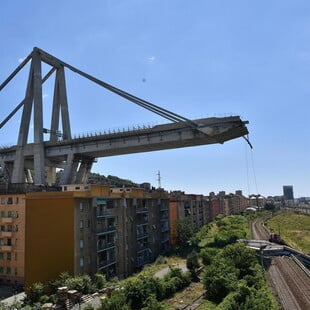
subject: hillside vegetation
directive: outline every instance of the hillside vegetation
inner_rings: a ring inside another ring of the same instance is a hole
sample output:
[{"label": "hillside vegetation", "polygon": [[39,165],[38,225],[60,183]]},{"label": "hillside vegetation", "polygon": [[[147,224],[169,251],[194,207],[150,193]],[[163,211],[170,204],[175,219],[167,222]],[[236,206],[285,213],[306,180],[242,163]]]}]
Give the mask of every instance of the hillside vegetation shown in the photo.
[{"label": "hillside vegetation", "polygon": [[280,234],[282,239],[290,246],[305,253],[310,254],[310,216],[296,213],[291,211],[287,211],[283,212],[280,212],[268,220],[267,223],[268,228],[273,232]]}]

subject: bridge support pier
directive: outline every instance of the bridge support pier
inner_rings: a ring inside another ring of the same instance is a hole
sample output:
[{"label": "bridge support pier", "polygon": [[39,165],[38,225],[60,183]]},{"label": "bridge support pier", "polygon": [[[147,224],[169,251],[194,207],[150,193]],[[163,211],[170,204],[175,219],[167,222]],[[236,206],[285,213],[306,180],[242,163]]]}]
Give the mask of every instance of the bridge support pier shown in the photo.
[{"label": "bridge support pier", "polygon": [[90,159],[86,158],[88,159],[83,159],[81,163],[78,171],[76,177],[75,183],[79,184],[83,184],[87,183],[88,176],[91,170],[94,160],[95,159]]}]

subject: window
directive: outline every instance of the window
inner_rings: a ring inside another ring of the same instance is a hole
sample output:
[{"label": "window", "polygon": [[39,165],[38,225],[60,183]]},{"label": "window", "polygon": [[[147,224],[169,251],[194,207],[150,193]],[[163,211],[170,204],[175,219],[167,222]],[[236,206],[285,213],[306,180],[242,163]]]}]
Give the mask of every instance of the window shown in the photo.
[{"label": "window", "polygon": [[6,272],[6,274],[9,274],[7,275],[11,274],[11,268],[9,267],[7,267]]},{"label": "window", "polygon": [[80,267],[83,267],[84,265],[84,258],[82,255],[80,258]]},{"label": "window", "polygon": [[83,229],[84,227],[84,221],[82,220],[80,220],[80,229]]},{"label": "window", "polygon": [[4,217],[2,218],[6,217],[5,212],[4,210],[1,210],[1,217]]},{"label": "window", "polygon": [[8,218],[13,218],[13,211],[8,211]]},{"label": "window", "polygon": [[82,239],[80,239],[80,249],[83,249],[84,247],[84,240]]},{"label": "window", "polygon": [[4,253],[2,252],[0,252],[0,260],[3,260],[4,258]]},{"label": "window", "polygon": [[4,272],[4,267],[0,266],[0,274],[3,274]]},{"label": "window", "polygon": [[15,253],[15,261],[19,260],[18,259],[18,253]]},{"label": "window", "polygon": [[13,202],[13,201],[12,197],[8,197],[7,200],[7,204],[12,204]]},{"label": "window", "polygon": [[14,271],[15,276],[17,276],[18,272],[17,273],[17,268],[15,268]]},{"label": "window", "polygon": [[7,254],[7,260],[9,260],[10,262],[11,258],[11,253],[9,251]]},{"label": "window", "polygon": [[4,205],[5,203],[5,198],[1,198],[1,204]]},{"label": "window", "polygon": [[16,211],[16,218],[19,218],[19,213],[20,212]]},{"label": "window", "polygon": [[83,202],[80,202],[80,212],[83,212],[84,211],[84,207]]}]

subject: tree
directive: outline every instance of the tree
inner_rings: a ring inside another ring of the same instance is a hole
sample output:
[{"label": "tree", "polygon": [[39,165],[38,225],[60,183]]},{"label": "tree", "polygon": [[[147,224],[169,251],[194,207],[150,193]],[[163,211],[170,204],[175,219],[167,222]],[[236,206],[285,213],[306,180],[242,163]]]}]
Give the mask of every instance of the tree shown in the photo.
[{"label": "tree", "polygon": [[254,268],[257,262],[257,259],[254,251],[248,248],[242,243],[237,243],[226,246],[223,250],[222,255],[223,259],[224,258],[230,261],[228,262],[234,266],[234,267],[240,271],[239,276],[239,278],[243,278],[246,275],[252,275],[254,271],[255,272]]},{"label": "tree", "polygon": [[66,284],[67,280],[71,278],[70,274],[67,272],[62,272],[57,278],[56,280],[52,281],[49,282],[49,287],[52,292],[52,293],[56,293],[58,288],[61,287],[68,285]]},{"label": "tree", "polygon": [[196,231],[196,229],[194,225],[193,225],[191,221],[191,217],[186,217],[183,219],[177,220],[176,224],[177,232],[177,238],[178,244],[183,246],[187,244],[194,235]]},{"label": "tree", "polygon": [[92,292],[92,283],[91,279],[89,275],[82,275],[80,276],[72,277],[66,280],[65,285],[67,286],[69,290],[77,290],[85,294],[88,294]]},{"label": "tree", "polygon": [[36,282],[38,283],[35,283],[27,289],[26,296],[27,294],[27,303],[32,304],[30,305],[37,303],[44,294],[44,285],[40,282]]},{"label": "tree", "polygon": [[105,276],[102,274],[97,274],[99,273],[95,274],[95,284],[96,288],[100,290],[101,289],[103,288],[106,283]]},{"label": "tree", "polygon": [[157,297],[159,295],[161,290],[160,285],[160,280],[154,277],[150,276],[141,275],[135,279],[131,279],[126,282],[124,286],[124,293],[126,297],[127,301],[131,305],[131,309],[141,309],[147,297],[153,294]]},{"label": "tree", "polygon": [[210,265],[214,259],[214,258],[216,255],[218,250],[215,248],[205,247],[207,248],[203,248],[200,253],[200,256],[204,265]]},{"label": "tree", "polygon": [[194,280],[198,280],[197,273],[197,269],[200,267],[198,259],[198,255],[196,251],[193,250],[187,257],[186,264],[186,265],[190,272]]},{"label": "tree", "polygon": [[216,302],[220,302],[224,298],[232,291],[234,290],[235,284],[238,280],[238,271],[234,267],[230,265],[222,258],[218,258],[215,263],[209,266],[206,271],[204,277],[204,286],[206,290],[206,295],[209,300]]}]

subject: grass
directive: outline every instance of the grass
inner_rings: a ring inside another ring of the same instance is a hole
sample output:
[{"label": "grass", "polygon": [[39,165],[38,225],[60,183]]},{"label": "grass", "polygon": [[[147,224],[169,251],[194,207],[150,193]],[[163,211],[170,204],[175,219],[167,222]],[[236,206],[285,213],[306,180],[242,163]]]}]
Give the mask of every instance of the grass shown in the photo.
[{"label": "grass", "polygon": [[279,213],[267,221],[267,225],[269,229],[275,233],[280,233],[282,239],[290,246],[305,253],[310,254],[310,216],[308,215],[298,214],[291,211],[287,211]]},{"label": "grass", "polygon": [[168,256],[170,257],[163,256],[159,256],[155,262],[144,266],[142,270],[119,282],[119,285],[122,286],[123,282],[126,282],[127,280],[134,279],[138,276],[141,275],[153,276],[159,271],[169,266],[175,266],[182,263],[186,263],[186,260],[180,257],[176,256]]}]

